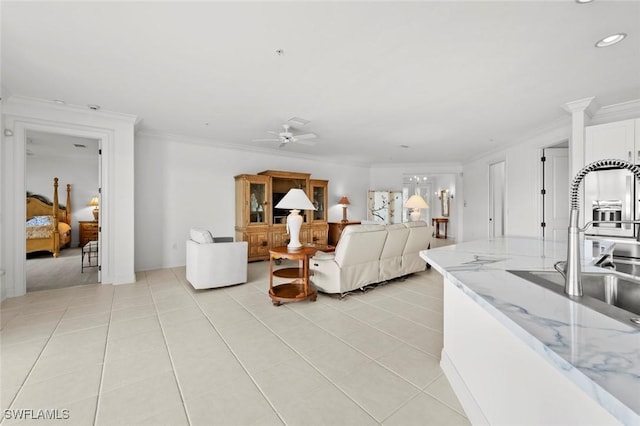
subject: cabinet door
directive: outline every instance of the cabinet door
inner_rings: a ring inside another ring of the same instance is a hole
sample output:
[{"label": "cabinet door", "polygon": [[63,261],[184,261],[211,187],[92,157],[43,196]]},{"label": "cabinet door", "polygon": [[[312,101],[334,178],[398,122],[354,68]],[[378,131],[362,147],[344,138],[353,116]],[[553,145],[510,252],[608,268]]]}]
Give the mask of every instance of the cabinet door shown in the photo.
[{"label": "cabinet door", "polygon": [[254,231],[246,233],[246,239],[248,243],[249,249],[249,255],[248,253],[249,260],[254,260],[269,257],[268,233],[265,229],[261,231]]},{"label": "cabinet door", "polygon": [[637,150],[640,150],[640,147],[635,147],[635,122],[640,120],[625,120],[622,121],[587,127],[585,131],[585,164],[589,164],[595,161],[603,159],[618,159],[634,163],[640,162]]},{"label": "cabinet door", "polygon": [[268,212],[266,207],[268,190],[266,181],[248,181],[248,190],[249,224],[258,225],[265,225],[268,223],[267,216]]},{"label": "cabinet door", "polygon": [[327,203],[328,189],[328,181],[324,180],[310,180],[310,192],[311,196],[310,198],[316,210],[312,211],[309,211],[309,220],[311,223],[316,222],[327,222],[327,213],[328,207]]},{"label": "cabinet door", "polygon": [[290,240],[287,232],[285,227],[274,227],[270,232],[270,248],[284,246],[288,244]]},{"label": "cabinet door", "polygon": [[324,245],[328,244],[328,237],[327,226],[314,226],[310,229],[311,235],[311,242],[315,244],[319,244]]}]

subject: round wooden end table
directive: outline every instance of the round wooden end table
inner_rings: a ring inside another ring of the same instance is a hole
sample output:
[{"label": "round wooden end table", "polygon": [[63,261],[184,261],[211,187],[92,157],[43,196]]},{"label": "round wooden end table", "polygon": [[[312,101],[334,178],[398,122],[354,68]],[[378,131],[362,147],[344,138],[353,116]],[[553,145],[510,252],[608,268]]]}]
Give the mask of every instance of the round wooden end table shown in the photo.
[{"label": "round wooden end table", "polygon": [[[270,283],[269,294],[274,305],[277,306],[284,302],[293,302],[307,300],[315,301],[317,297],[317,291],[309,279],[309,259],[318,251],[317,247],[311,246],[304,246],[295,250],[290,249],[286,246],[270,248]],[[300,265],[296,268],[283,268],[274,270],[274,261],[282,259],[298,260]],[[283,278],[290,278],[294,280],[291,282],[274,286],[273,281],[273,276]]]}]

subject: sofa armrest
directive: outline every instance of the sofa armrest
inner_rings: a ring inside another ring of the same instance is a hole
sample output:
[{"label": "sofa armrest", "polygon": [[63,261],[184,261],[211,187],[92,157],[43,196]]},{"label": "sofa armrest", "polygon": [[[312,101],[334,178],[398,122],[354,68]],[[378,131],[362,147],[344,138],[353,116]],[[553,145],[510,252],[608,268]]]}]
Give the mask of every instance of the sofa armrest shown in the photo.
[{"label": "sofa armrest", "polygon": [[335,254],[333,253],[328,253],[320,251],[318,251],[311,259],[311,260],[318,261],[330,261],[335,260]]},{"label": "sofa armrest", "polygon": [[232,237],[213,237],[213,242],[216,243],[227,243],[234,242],[234,238]]}]

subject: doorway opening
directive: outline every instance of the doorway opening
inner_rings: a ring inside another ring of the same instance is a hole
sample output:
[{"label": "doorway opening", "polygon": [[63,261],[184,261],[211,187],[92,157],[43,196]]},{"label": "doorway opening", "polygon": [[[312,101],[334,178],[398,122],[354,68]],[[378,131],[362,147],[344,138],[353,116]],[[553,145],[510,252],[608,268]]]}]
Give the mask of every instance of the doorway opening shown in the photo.
[{"label": "doorway opening", "polygon": [[[96,139],[40,131],[26,130],[25,183],[28,200],[39,199],[53,202],[53,179],[58,178],[58,200],[60,207],[60,219],[58,224],[60,245],[59,253],[56,258],[47,246],[44,251],[37,241],[30,240],[33,231],[37,232],[38,228],[26,227],[27,247],[25,270],[27,292],[99,283],[100,256],[99,245],[99,235],[100,141]],[[44,219],[31,210],[28,202],[27,215],[30,223],[37,224]]]},{"label": "doorway opening", "polygon": [[506,161],[500,161],[489,165],[489,238],[501,237],[505,235],[505,210],[506,206],[505,191],[506,184],[505,180],[506,176]]},{"label": "doorway opening", "polygon": [[568,236],[567,232],[569,221],[569,186],[570,182],[569,169],[569,155],[568,142],[565,142],[542,149],[541,164],[542,175],[541,186],[542,209],[541,228],[541,234],[543,239],[562,241],[566,241]]}]

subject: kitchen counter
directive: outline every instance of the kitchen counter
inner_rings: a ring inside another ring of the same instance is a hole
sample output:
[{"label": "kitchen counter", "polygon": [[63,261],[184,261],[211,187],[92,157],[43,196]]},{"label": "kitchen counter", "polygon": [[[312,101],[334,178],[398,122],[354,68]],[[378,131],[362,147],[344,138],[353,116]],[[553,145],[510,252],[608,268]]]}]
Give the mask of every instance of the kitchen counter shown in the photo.
[{"label": "kitchen counter", "polygon": [[[445,277],[445,321],[443,362],[451,360],[447,350],[447,332],[451,332],[450,351],[456,351],[461,343],[454,340],[459,329],[473,328],[474,324],[454,322],[457,318],[447,317],[447,310],[454,312],[455,306],[448,305],[447,294],[453,298],[462,293],[510,335],[515,337],[560,375],[560,380],[568,381],[577,387],[593,401],[619,422],[628,425],[640,425],[640,328],[614,320],[535,284],[511,274],[506,270],[552,270],[555,262],[566,259],[566,244],[527,238],[502,238],[459,244],[420,252],[422,257]],[[470,392],[467,400],[478,404],[480,410],[485,412],[478,417],[491,423],[489,401],[483,408],[482,395],[473,394],[473,381],[483,382],[479,379],[465,377],[463,356],[461,354],[459,370],[448,368],[461,376],[456,379],[463,385],[457,388]],[[582,250],[584,271],[601,270],[592,265],[602,254],[613,251],[612,243],[586,241]],[[465,310],[458,310],[459,315],[464,317]],[[526,365],[519,365],[521,370],[528,369]],[[556,389],[548,389],[552,394]]]}]

